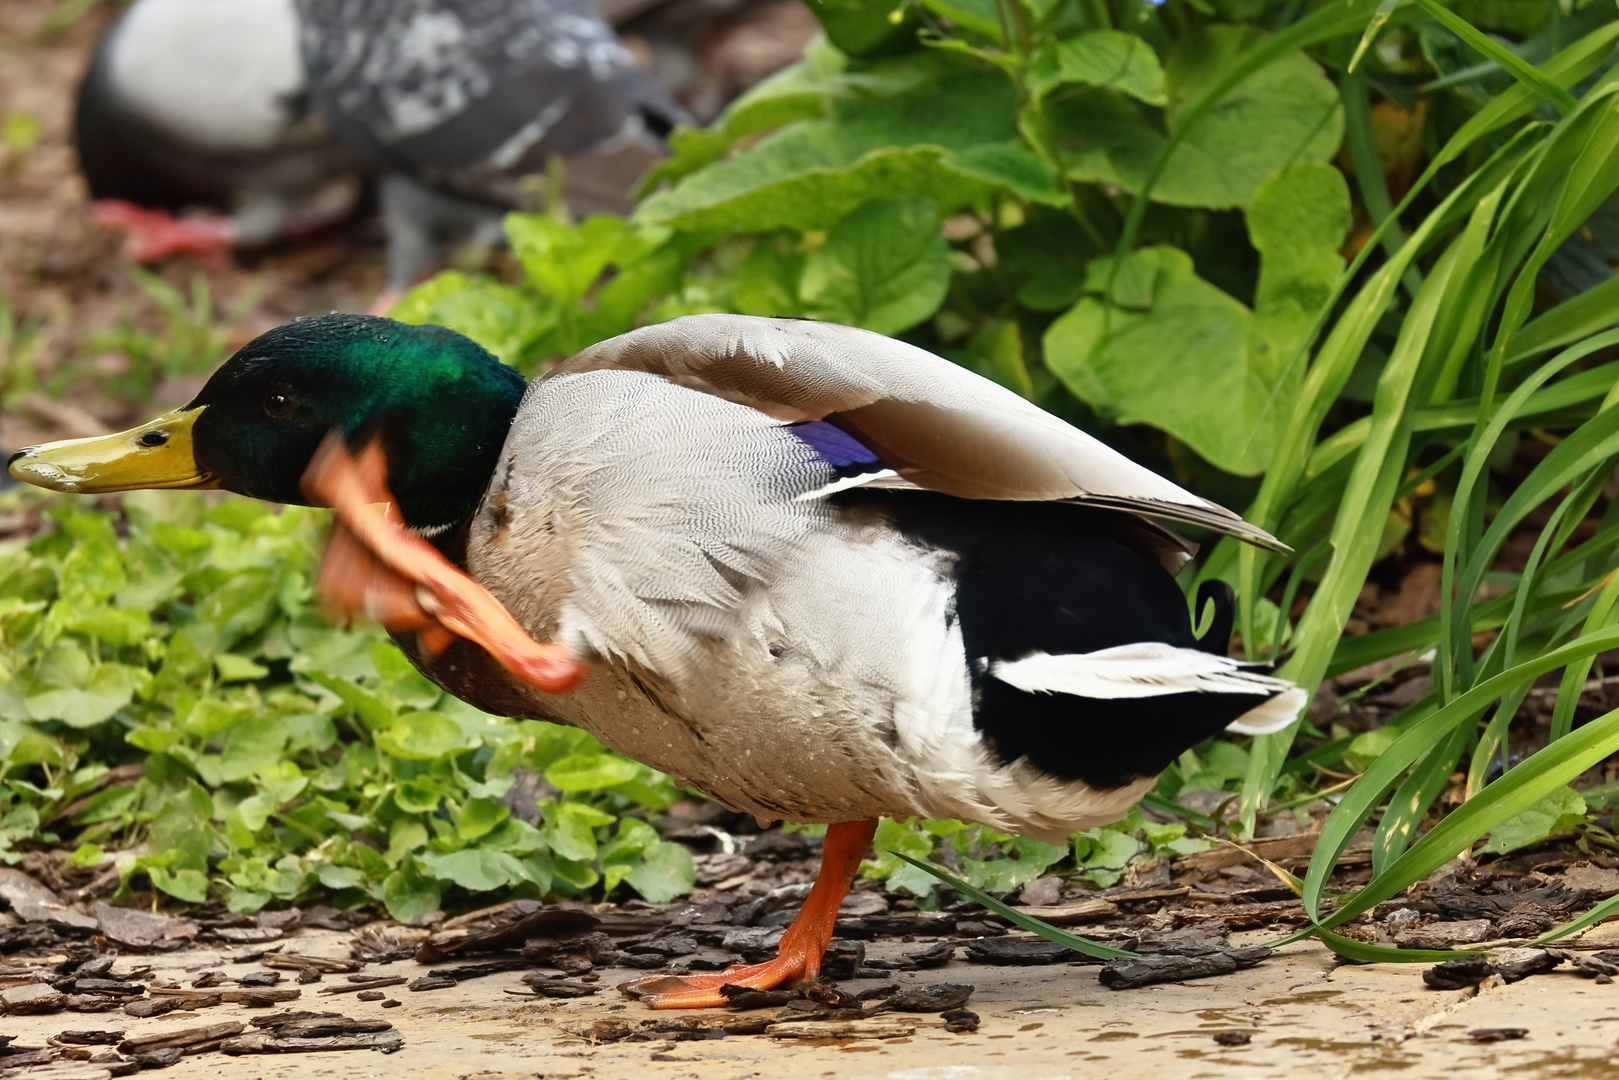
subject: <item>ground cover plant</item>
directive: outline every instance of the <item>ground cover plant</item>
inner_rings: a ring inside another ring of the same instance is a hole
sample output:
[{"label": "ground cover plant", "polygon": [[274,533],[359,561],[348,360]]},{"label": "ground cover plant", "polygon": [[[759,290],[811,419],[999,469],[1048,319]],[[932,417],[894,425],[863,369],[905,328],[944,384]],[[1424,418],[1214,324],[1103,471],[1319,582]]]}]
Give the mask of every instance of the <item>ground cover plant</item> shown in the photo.
[{"label": "ground cover plant", "polygon": [[[1276,736],[1214,741],[1183,757],[1131,819],[1054,847],[948,823],[884,822],[870,871],[937,904],[933,878],[902,856],[945,863],[965,885],[1003,894],[1053,869],[1108,887],[1135,861],[1252,835],[1267,814],[1329,807],[1313,863],[1298,885],[1325,941],[1363,959],[1384,954],[1332,932],[1480,841],[1501,852],[1563,834],[1613,847],[1604,794],[1570,787],[1619,747],[1619,714],[1581,715],[1580,693],[1614,647],[1619,505],[1608,483],[1619,457],[1612,190],[1619,185],[1619,21],[1605,3],[1192,0],[934,0],[902,5],[844,0],[815,7],[827,36],[703,130],[682,131],[631,217],[511,216],[512,265],[497,273],[444,272],[407,295],[394,315],[459,328],[526,372],[633,326],[699,310],[821,317],[906,337],[1025,394],[1282,537],[1292,556],[1213,544],[1186,583],[1219,576],[1238,587],[1240,648],[1309,687],[1367,665],[1432,667],[1423,692],[1359,732],[1323,708]],[[692,885],[690,860],[648,824],[679,795],[667,781],[569,731],[482,716],[437,693],[382,638],[327,629],[310,606],[319,515],[230,502],[134,497],[117,517],[58,503],[54,530],[0,555],[0,629],[8,649],[0,694],[0,855],[46,841],[186,901],[217,894],[239,911],[324,890],[340,903],[379,902],[405,920],[444,902],[446,889],[672,896]],[[1414,555],[1438,564],[1437,613],[1366,633],[1346,633],[1377,568]],[[1375,819],[1372,882],[1347,897],[1325,896],[1326,875],[1359,829]],[[517,766],[549,786],[532,823],[503,801]],[[1512,728],[1537,680],[1551,679],[1546,729]]]}]

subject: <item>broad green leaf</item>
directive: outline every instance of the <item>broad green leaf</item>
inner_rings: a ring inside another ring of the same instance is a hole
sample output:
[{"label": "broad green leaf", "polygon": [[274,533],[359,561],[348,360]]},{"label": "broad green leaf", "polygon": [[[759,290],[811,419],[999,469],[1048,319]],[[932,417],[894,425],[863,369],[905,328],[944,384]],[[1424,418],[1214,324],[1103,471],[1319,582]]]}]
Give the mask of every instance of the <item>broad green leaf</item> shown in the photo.
[{"label": "broad green leaf", "polygon": [[269,674],[269,669],[246,657],[230,653],[220,653],[213,658],[220,682],[249,681],[260,679]]},{"label": "broad green leaf", "polygon": [[1270,459],[1303,371],[1285,366],[1330,295],[1343,263],[1337,252],[1349,220],[1348,192],[1340,172],[1326,165],[1300,164],[1285,168],[1262,185],[1247,214],[1250,235],[1262,258],[1255,313],[1196,276],[1185,253],[1167,247],[1138,252],[1116,268],[1106,259],[1093,261],[1086,287],[1093,293],[1050,326],[1045,339],[1046,364],[1078,397],[1122,423],[1145,421],[1177,436],[1217,466],[1241,475],[1260,471]]},{"label": "broad green leaf", "polygon": [[383,857],[390,866],[399,866],[414,852],[424,847],[428,840],[427,830],[421,822],[412,820],[395,821],[390,833],[389,846]]},{"label": "broad green leaf", "polygon": [[[1214,464],[1236,473],[1252,473],[1262,467],[1268,445],[1252,446],[1252,423],[1271,390],[1250,367],[1251,314],[1242,304],[1196,276],[1190,258],[1178,249],[1156,246],[1130,256],[1128,275],[1152,281],[1149,310],[1121,310],[1096,295],[1086,296],[1048,328],[1044,343],[1047,366],[1080,398],[1119,424],[1150,423],[1177,436]],[[1091,265],[1091,288],[1105,283],[1110,261],[1098,260]]]},{"label": "broad green leaf", "polygon": [[799,296],[799,283],[804,271],[805,255],[799,250],[795,240],[783,234],[762,237],[753,245],[738,271],[733,300],[738,313],[770,317],[793,317],[802,314],[802,306]]},{"label": "broad green leaf", "polygon": [[510,808],[490,798],[476,798],[467,801],[454,817],[457,833],[462,841],[471,842],[483,837],[503,822],[510,814]]},{"label": "broad green leaf", "polygon": [[941,233],[937,210],[931,200],[881,199],[866,204],[832,227],[823,246],[807,258],[799,290],[804,305],[815,317],[892,335],[907,329],[932,315],[944,298],[951,275],[949,248]]},{"label": "broad green leaf", "polygon": [[442,887],[435,879],[419,870],[414,860],[407,860],[383,881],[382,899],[391,917],[397,921],[408,925],[418,917],[438,910],[442,895]]},{"label": "broad green leaf", "polygon": [[543,830],[547,837],[551,851],[561,859],[582,862],[593,860],[597,857],[597,843],[593,828],[612,823],[613,817],[577,801],[556,805],[548,817]]},{"label": "broad green leaf", "polygon": [[507,887],[527,880],[528,876],[519,860],[510,854],[479,848],[444,854],[424,853],[416,857],[419,864],[436,878],[475,892],[488,892]]},{"label": "broad green leaf", "polygon": [[397,757],[413,760],[429,761],[458,751],[473,749],[473,744],[454,721],[442,713],[434,711],[418,711],[399,716],[384,730],[375,734],[378,749]]},{"label": "broad green leaf", "polygon": [[54,688],[28,696],[27,706],[31,715],[38,720],[59,720],[74,728],[89,728],[104,721],[132,701],[139,681],[147,681],[150,677],[146,672],[120,664],[106,663],[99,665],[78,688]]},{"label": "broad green leaf", "polygon": [[1552,792],[1534,806],[1502,822],[1491,829],[1489,838],[1482,850],[1487,853],[1500,854],[1536,844],[1555,836],[1566,834],[1587,822],[1586,803],[1579,793],[1565,786]]},{"label": "broad green leaf", "polygon": [[660,841],[645,852],[640,862],[634,865],[624,877],[624,882],[633,888],[645,899],[654,903],[667,901],[691,891],[695,883],[695,875],[690,852],[680,844]]},{"label": "broad green leaf", "polygon": [[548,783],[561,792],[580,792],[609,787],[635,779],[641,768],[635,763],[611,753],[581,753],[570,755],[557,761],[547,768],[544,775]]},{"label": "broad green leaf", "polygon": [[125,585],[126,579],[116,545],[109,540],[98,538],[80,541],[63,561],[61,572],[64,597],[75,602],[92,602],[105,601]]},{"label": "broad green leaf", "polygon": [[1270,361],[1264,378],[1283,399],[1270,410],[1280,416],[1303,372],[1284,375],[1283,366],[1306,337],[1314,321],[1330,299],[1345,264],[1339,253],[1351,223],[1350,195],[1342,173],[1331,165],[1304,163],[1289,166],[1268,179],[1257,192],[1246,214],[1249,237],[1262,258],[1255,300],[1256,330],[1261,339],[1257,346]]},{"label": "broad green leaf", "polygon": [[315,866],[313,872],[324,887],[335,890],[357,888],[361,887],[365,881],[365,875],[359,868],[320,863]]},{"label": "broad green leaf", "polygon": [[207,899],[208,883],[206,875],[198,869],[184,868],[172,872],[162,867],[154,866],[148,868],[147,872],[155,888],[188,903],[201,903]]},{"label": "broad green leaf", "polygon": [[[1246,207],[1270,175],[1295,162],[1328,162],[1337,150],[1344,128],[1338,93],[1319,67],[1300,51],[1287,52],[1244,80],[1184,134],[1151,192],[1152,201],[1177,206]],[[1165,81],[1169,103],[1160,128],[1157,116],[1118,90],[1084,87],[1053,94],[1046,107],[1067,174],[1075,180],[1114,185],[1134,193],[1140,192],[1172,135],[1227,73],[1245,64],[1244,55],[1265,39],[1259,32],[1236,27],[1218,26],[1179,39],[1166,60]]]},{"label": "broad green leaf", "polygon": [[916,20],[906,0],[818,0],[810,8],[831,42],[846,54],[859,57],[915,46]]},{"label": "broad green leaf", "polygon": [[1025,80],[1029,90],[1037,98],[1043,97],[1061,85],[1080,84],[1114,89],[1151,105],[1162,106],[1167,104],[1164,73],[1157,56],[1146,42],[1135,35],[1116,30],[1092,30],[1055,42],[1035,55]]},{"label": "broad green leaf", "polygon": [[[1017,100],[1011,81],[997,71],[947,70],[944,75],[886,96],[864,96],[836,101],[832,117],[795,122],[731,159],[718,161],[644,200],[636,210],[636,220],[695,230],[756,231],[828,228],[871,199],[895,197],[932,198],[946,214],[991,189],[982,174],[1004,175],[1004,161],[993,156],[974,158],[987,145],[1015,141]],[[1027,197],[1060,200],[1063,195],[1047,177],[1043,191],[1019,192]]]},{"label": "broad green leaf", "polygon": [[288,729],[282,722],[263,717],[250,717],[230,728],[220,765],[220,777],[226,782],[243,780],[278,763],[288,742]]}]

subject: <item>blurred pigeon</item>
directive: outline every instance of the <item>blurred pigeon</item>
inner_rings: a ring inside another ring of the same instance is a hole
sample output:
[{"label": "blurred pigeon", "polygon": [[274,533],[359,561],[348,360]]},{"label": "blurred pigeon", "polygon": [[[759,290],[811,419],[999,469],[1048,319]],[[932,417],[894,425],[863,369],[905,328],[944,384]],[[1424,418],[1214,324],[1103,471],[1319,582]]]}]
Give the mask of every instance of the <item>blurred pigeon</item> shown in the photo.
[{"label": "blurred pigeon", "polygon": [[634,182],[665,152],[664,138],[685,116],[661,86],[642,70],[589,0],[298,0],[303,55],[312,96],[338,138],[382,175],[378,190],[389,241],[389,290],[380,307],[436,261],[441,244],[453,233],[471,231],[475,240],[496,240],[503,210],[536,205],[543,193],[533,175],[546,173],[554,157],[564,160],[566,201],[577,212],[627,211]]},{"label": "blurred pigeon", "polygon": [[[96,220],[127,231],[126,254],[141,263],[183,252],[218,264],[234,246],[255,246],[327,223],[348,210],[354,186],[350,180],[345,201],[342,182],[359,168],[310,106],[299,49],[297,19],[293,0],[137,0],[102,37],[79,89],[74,129],[80,164],[96,206]],[[211,207],[230,216],[175,219],[169,212],[195,206]],[[339,194],[336,206],[321,196]]]}]

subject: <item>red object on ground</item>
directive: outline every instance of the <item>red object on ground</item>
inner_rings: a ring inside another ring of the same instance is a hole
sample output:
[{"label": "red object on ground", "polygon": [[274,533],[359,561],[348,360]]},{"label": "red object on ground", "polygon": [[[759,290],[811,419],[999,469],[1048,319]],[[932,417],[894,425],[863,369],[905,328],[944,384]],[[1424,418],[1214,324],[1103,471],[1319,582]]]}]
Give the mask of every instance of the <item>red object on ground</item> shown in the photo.
[{"label": "red object on ground", "polygon": [[876,819],[831,824],[825,836],[821,869],[801,910],[782,937],[777,957],[768,963],[735,966],[719,973],[681,976],[650,976],[623,984],[623,990],[655,1009],[712,1008],[726,1004],[719,987],[731,985],[767,990],[793,980],[813,981],[819,973],[821,960],[830,942],[838,913],[860,864],[870,847],[877,827]]},{"label": "red object on ground", "polygon": [[131,261],[142,264],[154,262],[173,255],[191,255],[213,270],[227,267],[236,237],[236,225],[230,218],[217,216],[177,219],[165,211],[147,209],[122,200],[100,200],[93,205],[92,218],[96,223],[125,233],[123,252]]}]

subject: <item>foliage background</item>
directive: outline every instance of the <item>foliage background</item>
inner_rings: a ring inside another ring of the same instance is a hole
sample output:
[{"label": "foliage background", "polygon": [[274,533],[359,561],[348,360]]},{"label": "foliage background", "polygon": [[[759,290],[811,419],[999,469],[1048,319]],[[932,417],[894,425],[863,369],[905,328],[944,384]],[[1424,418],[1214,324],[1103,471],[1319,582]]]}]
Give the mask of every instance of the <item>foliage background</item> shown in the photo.
[{"label": "foliage background", "polygon": [[[1382,729],[1352,736],[1307,721],[1280,736],[1208,743],[1172,766],[1147,804],[1172,823],[1132,819],[1055,848],[945,823],[884,823],[878,849],[944,859],[972,883],[1003,892],[1054,867],[1111,885],[1133,857],[1195,850],[1208,832],[1252,833],[1265,806],[1313,802],[1318,767],[1361,776],[1329,817],[1306,894],[1315,905],[1330,862],[1362,823],[1378,815],[1377,879],[1324,925],[1395,892],[1492,830],[1496,850],[1574,828],[1596,843],[1606,835],[1568,784],[1614,748],[1613,715],[1575,728],[1575,704],[1596,656],[1610,647],[1619,512],[1603,488],[1619,454],[1614,395],[1613,189],[1619,182],[1619,88],[1611,74],[1616,12],[1598,1],[1270,0],[827,0],[814,9],[826,32],[798,64],[755,88],[705,130],[682,130],[631,217],[510,216],[511,265],[499,273],[444,272],[409,293],[394,316],[461,329],[527,373],[630,327],[703,310],[823,318],[902,336],[1002,383],[1275,532],[1297,550],[1286,559],[1214,544],[1198,572],[1231,580],[1242,598],[1241,647],[1307,685],[1373,661],[1433,662],[1433,689]],[[309,610],[315,514],[136,496],[117,519],[58,505],[57,531],[0,555],[0,630],[9,649],[0,700],[6,791],[0,845],[59,840],[183,900],[216,892],[240,910],[322,889],[341,902],[379,901],[402,919],[433,909],[449,888],[581,893],[624,885],[657,899],[691,887],[690,859],[646,824],[677,797],[668,782],[568,731],[485,717],[437,694],[381,638],[330,631]],[[1355,600],[1380,559],[1409,549],[1443,561],[1445,599],[1439,617],[1358,637],[1343,636]],[[1564,671],[1546,749],[1494,776],[1513,717],[1536,677]],[[534,824],[501,802],[515,765],[544,777],[549,793]],[[1231,792],[1234,821],[1188,811],[1174,800],[1195,791]],[[926,896],[930,879],[889,855],[870,870]],[[1467,801],[1416,844],[1459,767]],[[1527,529],[1537,538],[1523,566],[1497,559],[1510,532]]]}]

